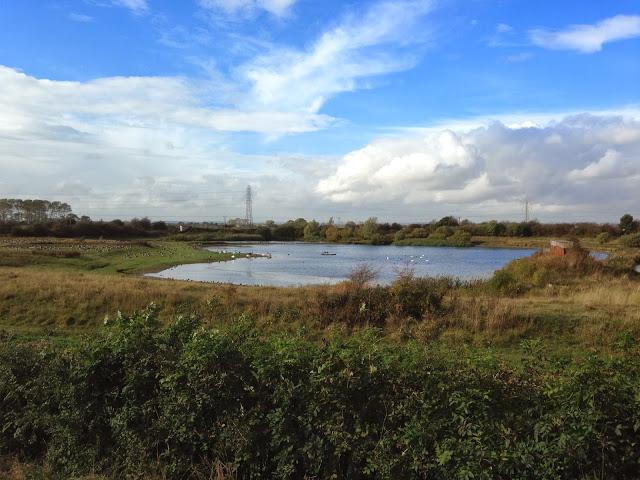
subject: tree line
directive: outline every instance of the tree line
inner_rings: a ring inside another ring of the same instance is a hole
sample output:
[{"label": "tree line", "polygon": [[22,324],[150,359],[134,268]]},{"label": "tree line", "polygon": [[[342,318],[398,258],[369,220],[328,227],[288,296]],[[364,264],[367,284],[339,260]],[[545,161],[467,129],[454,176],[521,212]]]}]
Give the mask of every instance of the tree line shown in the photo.
[{"label": "tree line", "polygon": [[431,240],[435,243],[444,240],[459,244],[469,241],[472,236],[515,237],[565,237],[569,236],[598,238],[603,243],[612,238],[637,234],[640,230],[639,223],[628,213],[621,217],[619,224],[589,222],[567,223],[541,223],[537,221],[521,222],[503,222],[494,220],[477,223],[448,216],[426,223],[413,223],[404,225],[397,223],[380,223],[376,217],[372,217],[363,222],[358,223],[351,221],[338,225],[331,219],[325,223],[299,218],[279,224],[269,221],[257,229],[265,239],[286,240],[326,241],[331,242],[388,244],[392,243],[401,244],[408,241],[422,239]]},{"label": "tree line", "polygon": [[34,199],[0,199],[0,234],[6,234],[14,236],[33,236],[113,238],[142,237],[155,236],[165,234],[170,229],[164,220],[152,222],[149,218],[136,218],[126,221],[118,219],[107,221],[94,221],[90,217],[76,215],[69,204],[63,202]]},{"label": "tree line", "polygon": [[[255,227],[233,227],[233,232],[240,232],[264,240],[292,241],[296,240],[346,243],[397,244],[412,244],[434,246],[470,246],[472,237],[482,236],[505,237],[597,237],[601,244],[619,236],[630,246],[640,246],[640,224],[631,214],[624,214],[618,224],[588,222],[568,223],[513,222],[492,220],[478,223],[452,216],[446,216],[430,222],[405,224],[381,222],[374,216],[362,222],[349,221],[339,225],[331,219],[323,223],[302,218],[293,219],[279,224],[271,220]],[[164,221],[153,222],[147,218],[135,218],[131,220],[93,221],[88,217],[75,215],[70,205],[62,202],[34,199],[0,199],[0,234],[9,234],[17,236],[100,237],[110,238],[160,235],[168,233],[176,233],[176,228],[170,228]],[[202,224],[198,231],[204,234],[218,227]],[[222,229],[228,231],[229,226]]]},{"label": "tree line", "polygon": [[72,209],[70,205],[64,202],[43,200],[39,199],[5,199],[0,199],[0,221],[5,222],[14,222],[30,224],[63,219],[73,215]]}]

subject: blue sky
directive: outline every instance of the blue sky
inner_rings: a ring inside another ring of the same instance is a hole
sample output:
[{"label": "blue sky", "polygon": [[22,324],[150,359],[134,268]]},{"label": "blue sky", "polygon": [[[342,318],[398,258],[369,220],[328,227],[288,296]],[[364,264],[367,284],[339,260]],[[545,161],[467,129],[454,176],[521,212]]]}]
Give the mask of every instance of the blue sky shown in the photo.
[{"label": "blue sky", "polygon": [[257,189],[256,214],[264,219],[303,216],[427,220],[448,213],[475,218],[519,218],[523,198],[529,197],[540,220],[616,219],[622,208],[637,208],[634,192],[640,165],[640,3],[628,0],[614,2],[491,0],[312,1],[308,0],[6,0],[0,4],[0,164],[8,173],[0,182],[0,196],[14,194],[69,198],[79,211],[106,218],[128,214],[198,218],[240,215],[239,195],[246,183]]}]

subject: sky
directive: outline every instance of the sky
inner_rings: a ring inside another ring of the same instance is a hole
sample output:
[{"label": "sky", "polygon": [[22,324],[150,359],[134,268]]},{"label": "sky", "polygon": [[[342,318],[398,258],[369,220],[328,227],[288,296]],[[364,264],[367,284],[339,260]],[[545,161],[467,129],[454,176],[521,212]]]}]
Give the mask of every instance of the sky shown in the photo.
[{"label": "sky", "polygon": [[425,222],[448,214],[472,220],[522,220],[527,200],[532,217],[544,222],[593,220],[615,222],[624,213],[640,214],[640,1],[417,0],[0,0],[0,198],[39,198],[68,201],[76,213],[104,219],[148,216],[153,219],[215,221],[244,215],[244,191],[249,184],[254,192],[254,220],[298,218],[345,221],[377,217],[380,221]]}]

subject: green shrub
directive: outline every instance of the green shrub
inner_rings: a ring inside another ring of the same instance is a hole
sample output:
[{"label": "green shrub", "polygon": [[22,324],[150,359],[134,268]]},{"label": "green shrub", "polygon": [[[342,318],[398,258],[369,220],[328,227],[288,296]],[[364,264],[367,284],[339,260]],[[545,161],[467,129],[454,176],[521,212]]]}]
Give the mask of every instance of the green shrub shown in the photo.
[{"label": "green shrub", "polygon": [[429,238],[436,239],[444,239],[452,235],[453,233],[453,228],[449,226],[438,226],[429,236]]},{"label": "green shrub", "polygon": [[402,230],[398,230],[394,235],[394,241],[400,241],[405,239],[406,237],[406,233]]},{"label": "green shrub", "polygon": [[621,236],[619,239],[620,244],[626,247],[633,248],[640,248],[640,233],[634,233]]},{"label": "green shrub", "polygon": [[525,291],[524,285],[511,273],[505,269],[502,269],[495,272],[487,284],[490,289],[498,293],[510,296],[515,296]]},{"label": "green shrub", "polygon": [[204,329],[195,317],[181,317],[163,330],[158,324],[154,307],[130,316],[120,315],[102,331],[68,348],[7,338],[0,343],[0,455],[43,464],[61,479],[90,475],[111,478],[209,479],[218,468],[232,478],[276,478],[437,479],[460,478],[511,479],[636,478],[640,461],[640,357],[633,351],[622,360],[591,357],[580,363],[559,365],[545,358],[543,349],[529,349],[536,361],[521,370],[510,369],[490,355],[466,354],[457,358],[409,344],[388,343],[369,330],[344,340],[339,338],[317,344],[298,336],[258,333],[252,320],[246,316],[224,331]]},{"label": "green shrub", "polygon": [[467,247],[471,245],[471,239],[472,237],[470,233],[463,230],[457,230],[447,239],[453,246],[460,247]]},{"label": "green shrub", "polygon": [[609,232],[601,232],[601,233],[597,235],[596,240],[600,245],[608,243],[611,239],[611,236]]},{"label": "green shrub", "polygon": [[401,271],[389,288],[393,303],[396,309],[395,313],[403,317],[411,317],[415,319],[421,319],[425,313],[437,313],[442,311],[443,307],[443,300],[446,293],[451,289],[452,281],[446,278],[437,278],[415,277],[414,272],[410,270]]}]

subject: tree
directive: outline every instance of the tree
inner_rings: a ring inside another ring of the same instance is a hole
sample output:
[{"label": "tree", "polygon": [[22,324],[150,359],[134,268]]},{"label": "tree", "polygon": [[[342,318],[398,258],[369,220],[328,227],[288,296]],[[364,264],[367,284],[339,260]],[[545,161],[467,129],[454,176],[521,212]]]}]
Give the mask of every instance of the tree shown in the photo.
[{"label": "tree", "polygon": [[365,221],[360,227],[360,233],[362,238],[370,240],[374,238],[374,237],[378,232],[378,225],[376,217],[371,217]]},{"label": "tree", "polygon": [[135,218],[131,220],[130,224],[136,228],[143,230],[150,230],[151,228],[151,221],[146,217],[140,219],[139,218]]},{"label": "tree", "polygon": [[162,221],[156,221],[151,224],[151,228],[154,230],[158,230],[165,231],[167,230],[167,226],[166,222]]},{"label": "tree", "polygon": [[273,238],[271,229],[265,226],[262,226],[257,228],[257,232],[265,241],[269,241]]},{"label": "tree", "polygon": [[441,226],[437,228],[436,227],[435,231],[430,234],[429,238],[436,239],[445,239],[450,236],[454,233],[452,228],[448,226]]},{"label": "tree", "polygon": [[634,231],[636,226],[633,216],[629,214],[624,214],[620,219],[619,227],[622,233],[626,234],[630,233]]},{"label": "tree", "polygon": [[303,231],[305,240],[310,240],[317,239],[320,234],[320,226],[318,222],[314,220],[308,222],[305,226]]},{"label": "tree", "polygon": [[338,240],[339,231],[338,230],[336,226],[332,224],[331,224],[326,227],[325,232],[325,237],[327,241],[334,242]]},{"label": "tree", "polygon": [[445,226],[451,227],[455,227],[459,225],[458,221],[455,217],[451,216],[446,216],[437,221],[436,223],[436,227]]},{"label": "tree", "polygon": [[497,236],[504,235],[506,231],[506,226],[502,223],[492,220],[485,225],[485,230],[487,235],[493,236]]},{"label": "tree", "polygon": [[398,230],[394,235],[394,241],[401,241],[405,239],[406,237],[405,232],[402,230]]},{"label": "tree", "polygon": [[7,199],[0,199],[0,221],[4,222],[10,220],[12,215],[13,210],[12,203]]}]

